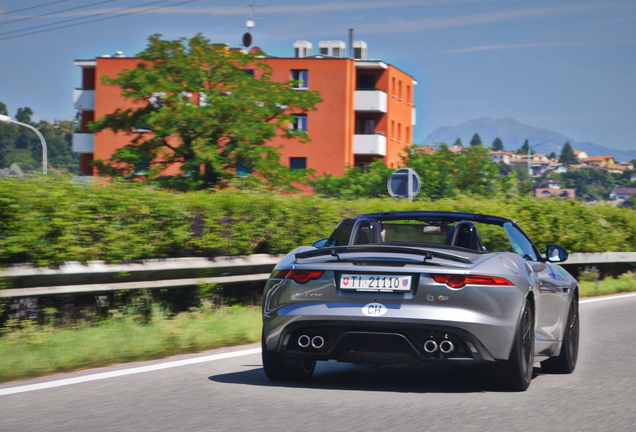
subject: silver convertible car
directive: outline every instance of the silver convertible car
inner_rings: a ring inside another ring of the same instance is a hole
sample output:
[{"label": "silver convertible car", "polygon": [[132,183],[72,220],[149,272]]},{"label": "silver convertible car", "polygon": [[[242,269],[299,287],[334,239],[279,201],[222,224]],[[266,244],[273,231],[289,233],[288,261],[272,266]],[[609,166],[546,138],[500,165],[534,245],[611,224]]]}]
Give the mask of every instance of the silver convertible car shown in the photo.
[{"label": "silver convertible car", "polygon": [[544,372],[571,373],[576,365],[579,339],[578,282],[557,263],[567,260],[568,252],[558,245],[548,244],[544,256],[515,222],[510,219],[473,213],[410,211],[365,214],[343,220],[329,237],[296,249],[284,257],[275,268],[265,287],[262,308],[263,318],[262,359],[265,373],[272,380],[300,381],[311,378],[317,361],[333,360],[363,364],[491,364],[503,387],[517,391],[527,390],[533,376],[533,363],[540,360]]}]

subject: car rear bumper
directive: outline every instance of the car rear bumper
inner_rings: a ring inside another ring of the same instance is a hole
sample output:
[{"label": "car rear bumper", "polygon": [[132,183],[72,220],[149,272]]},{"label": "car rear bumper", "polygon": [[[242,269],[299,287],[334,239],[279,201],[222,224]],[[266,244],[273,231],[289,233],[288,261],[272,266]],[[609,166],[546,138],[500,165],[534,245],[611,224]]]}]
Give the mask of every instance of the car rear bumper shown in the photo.
[{"label": "car rear bumper", "polygon": [[274,325],[270,332],[266,324],[264,335],[267,349],[291,356],[310,358],[318,360],[334,360],[357,363],[381,364],[386,363],[431,363],[442,362],[461,363],[490,362],[496,359],[474,334],[457,327],[429,325],[421,323],[375,322],[356,322],[344,320],[326,322],[319,319],[303,318],[278,328]]}]

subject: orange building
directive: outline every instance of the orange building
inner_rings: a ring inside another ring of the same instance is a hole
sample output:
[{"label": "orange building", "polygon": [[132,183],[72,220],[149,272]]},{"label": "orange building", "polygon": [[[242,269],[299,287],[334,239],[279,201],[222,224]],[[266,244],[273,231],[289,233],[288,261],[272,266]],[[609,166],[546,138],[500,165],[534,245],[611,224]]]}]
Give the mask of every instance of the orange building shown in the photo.
[{"label": "orange building", "polygon": [[[366,44],[361,41],[353,41],[355,58],[344,58],[345,44],[339,41],[320,41],[320,54],[311,56],[311,42],[299,41],[294,44],[295,57],[284,58],[268,56],[265,60],[272,68],[272,80],[285,82],[293,78],[303,81],[296,91],[317,90],[323,100],[313,112],[297,117],[295,126],[306,130],[312,142],[306,143],[280,138],[272,139],[272,145],[282,145],[281,163],[292,168],[308,168],[316,170],[317,176],[326,173],[342,175],[347,167],[367,164],[381,157],[389,167],[398,167],[405,147],[412,144],[415,121],[414,88],[417,83],[413,77],[383,61],[366,59]],[[114,56],[104,56],[89,60],[76,60],[74,64],[82,68],[82,87],[74,91],[74,107],[81,112],[81,132],[73,135],[73,150],[80,153],[80,173],[87,175],[93,174],[91,160],[109,158],[115,150],[128,144],[133,137],[105,131],[95,134],[87,133],[88,123],[114,111],[131,107],[133,102],[122,97],[119,87],[102,85],[100,77],[105,75],[113,77],[125,68],[134,68],[140,59],[125,57],[119,53]]]}]

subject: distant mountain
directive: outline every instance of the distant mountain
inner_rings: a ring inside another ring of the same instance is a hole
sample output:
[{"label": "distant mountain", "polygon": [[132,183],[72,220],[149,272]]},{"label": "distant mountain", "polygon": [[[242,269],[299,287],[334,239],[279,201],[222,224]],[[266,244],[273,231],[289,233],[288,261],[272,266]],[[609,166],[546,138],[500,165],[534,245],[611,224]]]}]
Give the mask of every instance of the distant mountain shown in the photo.
[{"label": "distant mountain", "polygon": [[549,154],[554,151],[558,156],[564,143],[569,141],[574,150],[583,150],[590,156],[613,155],[617,162],[636,160],[636,150],[622,150],[612,149],[589,142],[578,142],[556,132],[545,129],[527,125],[519,122],[509,117],[494,120],[486,117],[478,119],[470,120],[455,127],[446,126],[435,129],[420,145],[430,145],[441,142],[451,145],[460,137],[464,147],[468,146],[474,134],[478,133],[485,146],[491,146],[495,138],[499,137],[503,143],[505,151],[516,151],[521,147],[527,138],[535,152]]}]

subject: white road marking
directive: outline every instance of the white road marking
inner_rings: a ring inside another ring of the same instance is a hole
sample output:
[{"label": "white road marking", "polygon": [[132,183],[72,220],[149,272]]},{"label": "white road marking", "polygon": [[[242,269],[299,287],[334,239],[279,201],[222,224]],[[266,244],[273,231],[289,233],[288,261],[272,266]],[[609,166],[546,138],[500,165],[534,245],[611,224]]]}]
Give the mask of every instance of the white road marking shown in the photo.
[{"label": "white road marking", "polygon": [[580,304],[597,302],[604,301],[621,299],[626,298],[635,297],[636,293],[628,293],[630,294],[612,295],[599,297],[589,298],[584,299],[579,301]]},{"label": "white road marking", "polygon": [[118,377],[135,374],[155,371],[207,362],[214,361],[261,353],[261,347],[244,350],[187,359],[138,367],[71,378],[35,384],[0,389],[0,396],[10,395],[15,394],[52,388]]}]

